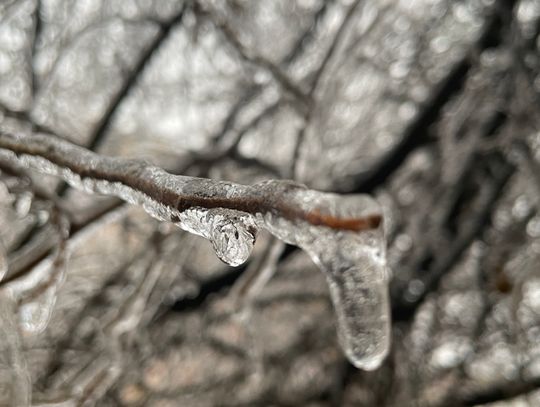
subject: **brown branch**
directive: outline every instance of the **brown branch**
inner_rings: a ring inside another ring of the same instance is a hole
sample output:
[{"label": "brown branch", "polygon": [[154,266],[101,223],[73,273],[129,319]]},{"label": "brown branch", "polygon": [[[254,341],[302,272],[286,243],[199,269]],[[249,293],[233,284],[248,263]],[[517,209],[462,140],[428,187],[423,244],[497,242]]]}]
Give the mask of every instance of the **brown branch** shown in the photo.
[{"label": "brown branch", "polygon": [[314,193],[302,186],[288,181],[274,181],[248,186],[199,178],[172,175],[158,168],[139,161],[101,156],[86,149],[60,139],[45,135],[15,135],[0,133],[0,151],[6,159],[25,164],[36,170],[50,174],[62,176],[73,185],[84,189],[92,188],[97,192],[118,196],[133,203],[161,205],[168,211],[171,221],[176,222],[180,221],[179,215],[186,210],[196,208],[211,209],[220,208],[240,211],[256,216],[270,214],[292,221],[304,221],[315,226],[322,226],[337,230],[359,231],[379,228],[382,220],[380,213],[357,217],[344,217],[330,213],[315,202],[312,208],[305,209],[305,196],[300,200],[298,195]]}]

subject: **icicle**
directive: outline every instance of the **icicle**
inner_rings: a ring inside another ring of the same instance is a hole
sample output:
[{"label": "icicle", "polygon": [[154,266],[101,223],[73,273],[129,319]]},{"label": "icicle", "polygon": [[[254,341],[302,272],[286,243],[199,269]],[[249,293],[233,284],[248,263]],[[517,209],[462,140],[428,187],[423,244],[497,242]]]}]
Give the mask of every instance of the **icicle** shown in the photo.
[{"label": "icicle", "polygon": [[360,267],[355,267],[344,270],[327,273],[327,277],[338,320],[338,330],[340,342],[349,360],[357,367],[366,370],[373,370],[380,366],[388,352],[390,344],[390,316],[387,281],[386,282],[384,266],[376,263],[371,263],[371,259],[366,258],[365,263]]},{"label": "icicle", "polygon": [[[304,221],[293,222],[286,219],[269,214],[263,218],[268,229],[278,237],[305,250],[325,274],[329,283],[331,295],[338,319],[339,340],[348,358],[357,367],[366,370],[373,370],[381,364],[388,352],[390,344],[390,311],[388,293],[388,276],[385,253],[385,240],[382,223],[377,229],[358,231],[338,230],[323,226],[317,226]],[[381,209],[377,202],[366,195],[352,195],[344,196],[298,188],[291,190],[286,199],[299,205],[304,213],[328,219],[354,220],[381,213]]]}]

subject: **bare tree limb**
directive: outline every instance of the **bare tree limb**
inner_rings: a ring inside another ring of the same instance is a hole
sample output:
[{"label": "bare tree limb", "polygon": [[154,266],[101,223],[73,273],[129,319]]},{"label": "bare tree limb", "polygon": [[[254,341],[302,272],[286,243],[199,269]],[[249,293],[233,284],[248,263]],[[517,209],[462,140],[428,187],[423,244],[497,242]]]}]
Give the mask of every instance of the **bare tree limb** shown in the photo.
[{"label": "bare tree limb", "polygon": [[117,196],[132,203],[156,205],[162,205],[169,213],[169,220],[177,223],[182,212],[192,208],[212,209],[217,208],[230,209],[256,215],[274,214],[292,221],[301,220],[316,226],[323,226],[338,230],[360,231],[378,228],[382,220],[380,213],[361,217],[342,217],[322,213],[317,209],[307,211],[298,205],[286,200],[287,194],[293,190],[306,190],[300,185],[285,181],[275,181],[252,186],[248,186],[199,178],[171,175],[158,168],[139,161],[105,157],[63,140],[45,135],[14,135],[3,133],[0,136],[0,148],[5,159],[25,164],[38,171],[61,176],[69,183],[80,188]]}]

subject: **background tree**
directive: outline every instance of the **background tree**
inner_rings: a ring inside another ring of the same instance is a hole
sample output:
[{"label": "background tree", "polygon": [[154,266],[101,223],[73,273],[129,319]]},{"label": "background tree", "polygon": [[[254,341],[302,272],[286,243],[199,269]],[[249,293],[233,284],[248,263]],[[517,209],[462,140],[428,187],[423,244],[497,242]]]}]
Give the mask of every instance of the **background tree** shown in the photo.
[{"label": "background tree", "polygon": [[73,1],[21,0],[0,2],[0,130],[4,133],[44,133],[82,145],[103,155],[145,159],[171,172],[248,184],[275,178],[293,179],[312,188],[341,193],[372,193],[383,205],[391,279],[393,350],[381,368],[370,373],[354,369],[346,360],[336,341],[335,319],[325,279],[305,253],[262,234],[247,265],[234,268],[220,262],[207,242],[147,216],[144,211],[109,197],[80,193],[58,180],[6,162],[0,163],[0,303],[0,405],[24,405],[31,397],[33,405],[168,406],[240,405],[495,406],[540,404],[539,170],[540,150],[540,5],[535,0],[295,1]]}]

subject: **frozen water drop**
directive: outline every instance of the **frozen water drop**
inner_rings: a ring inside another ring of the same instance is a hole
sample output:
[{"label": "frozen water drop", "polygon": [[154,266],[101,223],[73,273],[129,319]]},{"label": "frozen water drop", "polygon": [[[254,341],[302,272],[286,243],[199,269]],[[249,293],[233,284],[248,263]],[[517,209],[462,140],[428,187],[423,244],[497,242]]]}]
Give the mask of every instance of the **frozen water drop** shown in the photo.
[{"label": "frozen water drop", "polygon": [[200,208],[189,209],[179,214],[179,221],[176,223],[183,229],[206,238],[211,242],[217,256],[226,263],[232,266],[239,266],[247,260],[254,246],[258,229],[254,217],[246,213],[234,210],[220,208],[207,210]]},{"label": "frozen water drop", "polygon": [[211,217],[210,234],[210,239],[217,256],[226,263],[232,266],[238,266],[245,262],[248,258],[253,248],[255,242],[257,229],[254,221],[251,217],[238,213],[230,213],[237,211],[223,210],[210,210],[207,217]]}]

